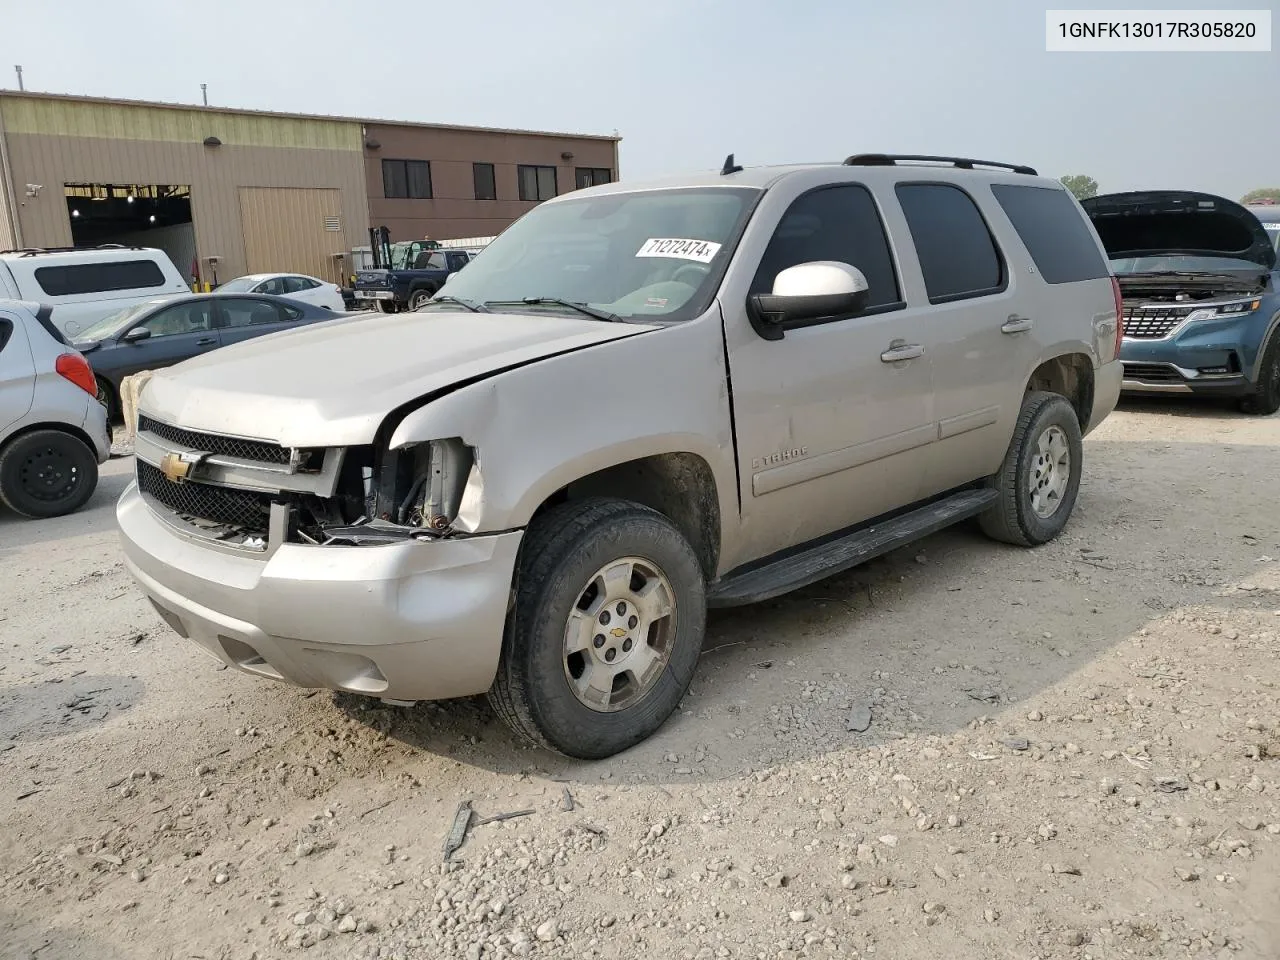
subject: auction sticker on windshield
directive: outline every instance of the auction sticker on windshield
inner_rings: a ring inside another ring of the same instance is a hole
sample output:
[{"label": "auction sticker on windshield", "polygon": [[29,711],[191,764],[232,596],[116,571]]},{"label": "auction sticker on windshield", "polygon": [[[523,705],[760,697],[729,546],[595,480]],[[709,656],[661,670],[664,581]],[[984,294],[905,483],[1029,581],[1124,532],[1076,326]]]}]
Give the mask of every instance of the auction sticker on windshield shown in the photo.
[{"label": "auction sticker on windshield", "polygon": [[656,238],[647,240],[637,253],[635,257],[650,257],[684,259],[707,264],[713,260],[722,244],[704,240],[671,238]]}]

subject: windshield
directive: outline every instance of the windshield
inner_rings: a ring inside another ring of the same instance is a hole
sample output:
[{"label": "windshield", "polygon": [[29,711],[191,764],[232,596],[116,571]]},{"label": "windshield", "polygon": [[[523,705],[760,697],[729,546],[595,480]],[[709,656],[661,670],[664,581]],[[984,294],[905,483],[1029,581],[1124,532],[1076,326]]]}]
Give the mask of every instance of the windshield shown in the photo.
[{"label": "windshield", "polygon": [[134,305],[111,314],[99,320],[85,329],[74,334],[74,339],[79,342],[85,342],[102,340],[111,337],[127,326],[138,316],[156,305],[155,300]]},{"label": "windshield", "polygon": [[1264,221],[1262,224],[1272,242],[1273,247],[1280,253],[1280,221],[1274,222]]},{"label": "windshield", "polygon": [[1183,255],[1132,257],[1112,259],[1110,263],[1113,271],[1116,275],[1174,271],[1197,273],[1216,273],[1245,270],[1255,273],[1263,269],[1261,265],[1252,261],[1227,257],[1188,256]]},{"label": "windshield", "polygon": [[560,299],[590,306],[622,319],[687,320],[706,308],[760,191],[750,188],[711,187],[705,188],[602,194],[540,205],[511,226],[463,269],[450,277],[440,294],[504,309],[573,311],[556,304],[521,305],[528,298]]},{"label": "windshield", "polygon": [[218,287],[218,292],[250,292],[261,281],[257,278],[245,277],[241,277],[227,282]]}]

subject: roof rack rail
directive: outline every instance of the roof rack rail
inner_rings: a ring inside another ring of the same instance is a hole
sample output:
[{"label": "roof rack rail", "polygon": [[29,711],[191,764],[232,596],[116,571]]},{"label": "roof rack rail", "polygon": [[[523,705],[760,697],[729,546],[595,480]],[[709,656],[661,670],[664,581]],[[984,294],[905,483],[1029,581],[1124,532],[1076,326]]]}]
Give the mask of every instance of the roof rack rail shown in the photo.
[{"label": "roof rack rail", "polygon": [[1034,176],[1038,175],[1036,170],[1029,166],[966,158],[924,155],[859,154],[850,156],[843,161],[844,165],[857,166],[891,166],[903,161],[940,164],[949,164],[961,169],[972,169],[978,165],[1009,170],[1016,173]]},{"label": "roof rack rail", "polygon": [[28,257],[51,253],[68,252],[81,252],[97,250],[140,250],[153,249],[139,245],[129,245],[109,243],[92,246],[44,247],[32,247],[7,250],[0,250],[0,255],[7,254],[13,254]]}]

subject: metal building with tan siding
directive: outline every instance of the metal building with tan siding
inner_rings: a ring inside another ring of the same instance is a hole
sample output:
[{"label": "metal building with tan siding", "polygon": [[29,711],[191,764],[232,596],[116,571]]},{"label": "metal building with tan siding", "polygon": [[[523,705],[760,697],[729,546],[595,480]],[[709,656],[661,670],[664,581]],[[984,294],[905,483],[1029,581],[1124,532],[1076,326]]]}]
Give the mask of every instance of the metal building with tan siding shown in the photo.
[{"label": "metal building with tan siding", "polygon": [[546,196],[617,178],[618,138],[313,116],[0,90],[0,249],[93,246],[112,242],[166,249],[178,270],[192,282],[217,283],[247,273],[289,270],[341,283],[351,270],[351,250],[369,243],[368,227],[388,225],[393,240],[493,235]]}]

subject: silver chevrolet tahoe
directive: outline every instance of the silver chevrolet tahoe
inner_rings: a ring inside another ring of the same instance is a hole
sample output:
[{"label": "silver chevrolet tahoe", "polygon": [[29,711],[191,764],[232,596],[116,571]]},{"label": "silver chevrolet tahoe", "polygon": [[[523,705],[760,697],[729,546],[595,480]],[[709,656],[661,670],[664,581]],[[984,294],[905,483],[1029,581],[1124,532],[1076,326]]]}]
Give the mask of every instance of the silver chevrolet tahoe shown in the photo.
[{"label": "silver chevrolet tahoe", "polygon": [[497,712],[528,740],[578,758],[603,758],[645,739],[672,713],[691,681],[703,640],[707,607],[753,603],[805,586],[956,522],[975,517],[992,538],[1029,547],[1061,532],[1076,501],[1083,463],[1081,439],[1113,410],[1121,386],[1119,295],[1093,227],[1063,186],[1022,166],[949,158],[870,155],[830,164],[744,169],[727,160],[722,171],[662,182],[589,188],[543,203],[514,224],[418,312],[338,320],[228,348],[155,374],[141,395],[135,478],[117,507],[127,565],[164,621],[221,661],[259,677],[407,702],[487,693]]}]

